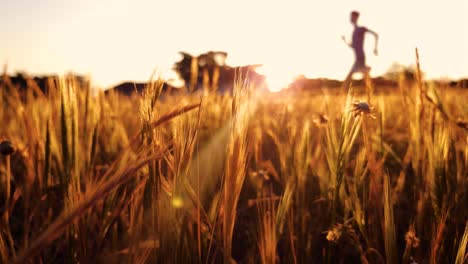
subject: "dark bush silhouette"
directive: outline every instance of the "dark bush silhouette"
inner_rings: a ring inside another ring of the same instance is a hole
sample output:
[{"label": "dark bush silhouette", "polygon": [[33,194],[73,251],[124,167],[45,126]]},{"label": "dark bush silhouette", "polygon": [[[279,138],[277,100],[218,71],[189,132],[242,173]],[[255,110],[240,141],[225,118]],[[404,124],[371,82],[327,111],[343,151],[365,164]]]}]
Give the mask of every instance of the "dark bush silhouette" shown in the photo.
[{"label": "dark bush silhouette", "polygon": [[[105,94],[108,94],[112,92],[116,92],[122,95],[130,96],[134,94],[142,94],[143,91],[148,84],[149,83],[137,82],[124,82],[112,88],[105,91]],[[162,95],[168,95],[179,94],[184,92],[184,89],[176,88],[172,86],[167,83],[164,83],[163,86],[162,91]]]},{"label": "dark bush silhouette", "polygon": [[240,76],[247,79],[254,84],[260,89],[265,88],[264,86],[265,76],[258,74],[255,70],[262,65],[249,65],[237,67],[228,66],[225,62],[228,54],[226,52],[218,51],[210,51],[193,57],[191,54],[184,52],[180,52],[182,59],[174,64],[173,69],[179,74],[180,78],[184,80],[186,88],[190,91],[194,91],[203,89],[211,91],[226,92],[231,92],[233,87],[234,82],[236,75]]},{"label": "dark bush silhouette", "polygon": [[412,81],[416,80],[416,66],[412,65],[407,66],[394,62],[383,76],[387,79],[392,80],[397,82],[402,77],[407,81]]},{"label": "dark bush silhouette", "polygon": [[[23,94],[27,91],[31,91],[33,96],[45,95],[49,96],[58,95],[58,88],[60,84],[60,79],[58,75],[50,75],[38,76],[32,77],[24,73],[20,72],[13,76],[10,76],[4,73],[0,80],[0,89],[3,89],[7,91],[11,89],[15,89],[19,92]],[[90,87],[89,80],[83,76],[70,73],[64,76],[62,80],[66,82],[73,82],[78,89],[86,89]]]}]

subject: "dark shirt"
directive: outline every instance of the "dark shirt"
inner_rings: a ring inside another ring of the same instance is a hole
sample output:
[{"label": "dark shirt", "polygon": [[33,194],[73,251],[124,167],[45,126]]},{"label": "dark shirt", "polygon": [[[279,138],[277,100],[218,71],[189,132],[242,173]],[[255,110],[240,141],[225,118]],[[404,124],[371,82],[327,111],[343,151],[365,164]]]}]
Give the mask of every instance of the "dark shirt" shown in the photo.
[{"label": "dark shirt", "polygon": [[367,31],[367,28],[358,26],[355,26],[352,37],[352,47],[356,50],[363,50],[364,39],[364,35]]}]

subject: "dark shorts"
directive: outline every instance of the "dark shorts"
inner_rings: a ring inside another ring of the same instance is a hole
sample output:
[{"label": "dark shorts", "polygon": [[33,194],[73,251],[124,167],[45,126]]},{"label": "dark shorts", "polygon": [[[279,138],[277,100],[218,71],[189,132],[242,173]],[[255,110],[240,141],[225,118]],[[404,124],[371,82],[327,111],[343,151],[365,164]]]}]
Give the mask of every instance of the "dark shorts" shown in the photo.
[{"label": "dark shorts", "polygon": [[351,70],[351,72],[366,72],[370,69],[369,68],[365,63],[365,55],[363,50],[354,50],[355,52],[355,62],[352,67]]}]

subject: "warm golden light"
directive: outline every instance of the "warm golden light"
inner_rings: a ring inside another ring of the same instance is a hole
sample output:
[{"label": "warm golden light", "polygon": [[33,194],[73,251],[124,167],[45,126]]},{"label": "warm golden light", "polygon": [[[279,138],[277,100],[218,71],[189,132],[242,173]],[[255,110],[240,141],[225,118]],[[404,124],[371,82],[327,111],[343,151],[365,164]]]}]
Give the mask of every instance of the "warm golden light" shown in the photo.
[{"label": "warm golden light", "polygon": [[168,72],[179,56],[178,51],[184,51],[196,55],[212,50],[228,52],[227,63],[232,66],[240,66],[250,64],[263,64],[272,90],[278,90],[300,74],[313,78],[323,77],[343,80],[350,69],[354,60],[352,51],[344,44],[340,37],[344,35],[349,39],[353,30],[348,18],[350,10],[359,10],[361,14],[358,23],[380,33],[379,56],[372,56],[372,42],[370,38],[366,42],[367,62],[372,68],[372,76],[384,74],[395,61],[406,66],[414,62],[414,48],[419,47],[423,69],[428,78],[448,77],[455,78],[466,77],[468,65],[468,34],[461,34],[468,25],[465,18],[468,10],[468,0],[430,1],[417,0],[413,1],[394,0],[385,2],[364,0],[348,1],[331,0],[327,1],[293,0],[289,1],[243,0],[221,3],[215,0],[183,1],[156,1],[142,0],[135,3],[129,0],[71,1],[1,0],[0,10],[5,10],[5,15],[0,17],[0,23],[7,29],[0,32],[0,64],[7,62],[10,73],[23,70],[32,74],[73,72],[90,75],[94,84],[105,88],[124,80],[146,81],[156,67]]},{"label": "warm golden light", "polygon": [[257,69],[256,71],[261,74],[266,76],[266,82],[268,89],[272,92],[277,92],[288,87],[288,86],[294,79],[300,73],[285,69],[281,67],[275,67],[266,65]]},{"label": "warm golden light", "polygon": [[175,196],[177,197],[173,197],[172,202],[173,207],[179,209],[183,207],[184,206],[184,202],[182,198]]}]

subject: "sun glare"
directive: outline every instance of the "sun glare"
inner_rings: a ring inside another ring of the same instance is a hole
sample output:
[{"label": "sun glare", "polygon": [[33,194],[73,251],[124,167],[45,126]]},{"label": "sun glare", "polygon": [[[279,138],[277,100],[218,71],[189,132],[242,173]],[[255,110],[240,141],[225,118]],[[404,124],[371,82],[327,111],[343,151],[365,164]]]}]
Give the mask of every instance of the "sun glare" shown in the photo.
[{"label": "sun glare", "polygon": [[288,87],[289,84],[293,82],[294,78],[298,75],[298,73],[290,71],[286,69],[282,69],[281,67],[274,67],[265,65],[255,70],[259,73],[266,76],[266,82],[268,89],[272,92],[278,92]]}]

